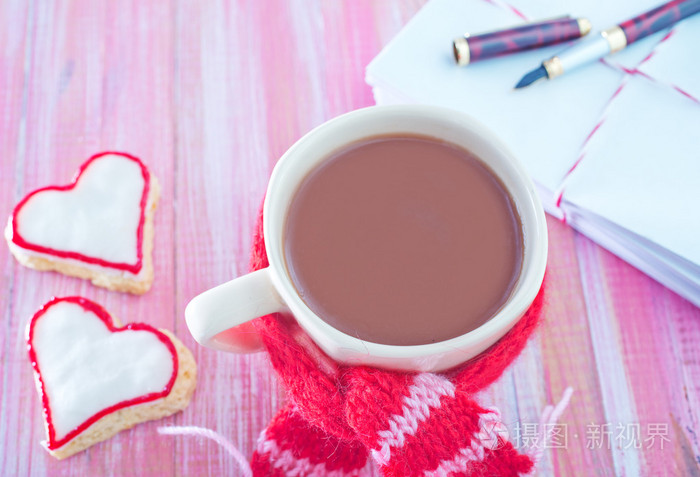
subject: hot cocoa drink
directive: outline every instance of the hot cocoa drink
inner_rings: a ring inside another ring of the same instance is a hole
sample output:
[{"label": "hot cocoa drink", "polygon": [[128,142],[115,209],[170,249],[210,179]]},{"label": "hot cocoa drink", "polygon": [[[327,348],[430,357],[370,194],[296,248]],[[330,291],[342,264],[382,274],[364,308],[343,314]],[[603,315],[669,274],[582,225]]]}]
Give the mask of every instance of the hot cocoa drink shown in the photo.
[{"label": "hot cocoa drink", "polygon": [[336,329],[365,341],[395,345],[421,345],[448,340],[478,328],[496,314],[509,298],[520,273],[523,254],[522,226],[512,199],[499,179],[469,151],[437,139],[419,136],[380,136],[352,144],[336,152],[305,178],[290,204],[283,237],[286,266],[292,281],[302,299],[312,311]]}]

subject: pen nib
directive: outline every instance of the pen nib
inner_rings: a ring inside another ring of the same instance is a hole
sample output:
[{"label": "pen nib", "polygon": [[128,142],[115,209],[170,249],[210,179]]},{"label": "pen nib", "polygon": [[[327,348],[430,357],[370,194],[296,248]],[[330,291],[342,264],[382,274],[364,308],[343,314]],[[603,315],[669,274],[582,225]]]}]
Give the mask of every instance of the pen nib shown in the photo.
[{"label": "pen nib", "polygon": [[538,80],[543,78],[547,78],[548,76],[547,72],[544,66],[541,66],[534,70],[529,72],[522,77],[515,87],[515,89],[519,89],[528,86]]}]

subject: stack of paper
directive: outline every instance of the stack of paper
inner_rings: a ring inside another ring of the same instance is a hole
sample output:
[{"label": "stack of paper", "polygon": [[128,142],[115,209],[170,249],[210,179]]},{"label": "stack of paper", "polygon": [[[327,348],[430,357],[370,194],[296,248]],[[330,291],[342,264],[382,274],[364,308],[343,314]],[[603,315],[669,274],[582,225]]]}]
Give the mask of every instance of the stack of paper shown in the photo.
[{"label": "stack of paper", "polygon": [[461,69],[455,65],[451,47],[452,39],[468,31],[473,34],[525,22],[518,12],[533,20],[568,14],[589,19],[597,29],[604,29],[658,5],[659,0],[611,2],[600,0],[512,1],[507,4],[493,0],[431,0],[367,67],[366,76],[378,104],[425,103],[454,108],[476,117],[501,137],[527,168],[537,186],[546,209],[700,307],[700,102],[700,15],[684,20],[672,29],[659,32],[600,62],[590,65],[548,82],[544,80],[521,90],[512,89],[522,75],[567,46],[561,45],[475,63]]}]

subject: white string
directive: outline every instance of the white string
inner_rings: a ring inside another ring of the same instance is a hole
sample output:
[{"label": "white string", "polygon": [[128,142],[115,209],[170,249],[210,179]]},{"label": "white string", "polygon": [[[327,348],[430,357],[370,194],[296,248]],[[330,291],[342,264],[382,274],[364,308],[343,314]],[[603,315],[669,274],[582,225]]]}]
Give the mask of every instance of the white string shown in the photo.
[{"label": "white string", "polygon": [[243,455],[231,442],[221,435],[214,431],[209,429],[195,426],[171,426],[167,427],[159,427],[157,430],[160,435],[174,435],[199,436],[207,438],[212,440],[221,446],[232,456],[233,456],[239,465],[245,477],[252,477],[253,473],[247,460]]},{"label": "white string", "polygon": [[549,405],[544,408],[540,419],[539,436],[535,444],[535,449],[530,455],[533,462],[533,467],[528,476],[534,475],[535,470],[544,453],[547,443],[551,436],[554,430],[554,426],[567,407],[574,391],[572,387],[568,386],[564,391],[561,399],[556,406]]}]

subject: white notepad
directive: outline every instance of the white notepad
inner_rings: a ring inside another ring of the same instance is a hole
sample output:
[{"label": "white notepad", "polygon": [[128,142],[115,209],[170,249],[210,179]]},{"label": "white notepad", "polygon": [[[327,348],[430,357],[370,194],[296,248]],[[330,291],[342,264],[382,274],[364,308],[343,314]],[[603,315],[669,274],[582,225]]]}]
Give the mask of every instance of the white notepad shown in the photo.
[{"label": "white notepad", "polygon": [[[659,0],[624,2],[565,0],[540,2],[512,1],[507,4],[488,0],[431,0],[367,67],[366,74],[378,104],[425,103],[454,108],[476,117],[502,138],[526,167],[537,186],[546,210],[557,217],[564,217],[573,226],[700,307],[700,103],[693,99],[700,96],[700,15],[685,20],[671,30],[658,32],[602,62],[592,64],[549,82],[543,81],[521,90],[512,89],[522,75],[567,45],[560,45],[484,61],[460,68],[455,65],[451,48],[451,39],[468,31],[472,34],[525,22],[511,7],[533,20],[568,14],[590,19],[595,28],[606,28],[659,5]],[[644,74],[627,75],[614,65],[638,69]]]}]

